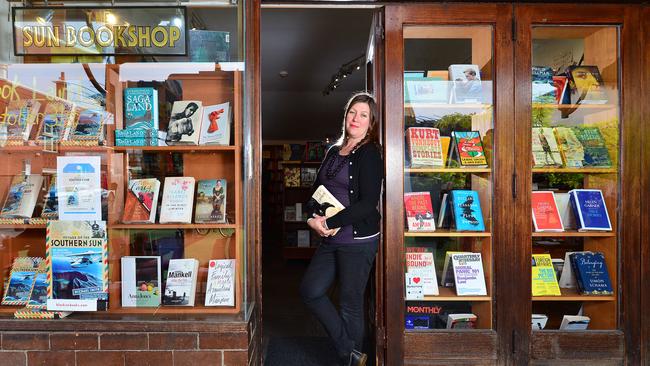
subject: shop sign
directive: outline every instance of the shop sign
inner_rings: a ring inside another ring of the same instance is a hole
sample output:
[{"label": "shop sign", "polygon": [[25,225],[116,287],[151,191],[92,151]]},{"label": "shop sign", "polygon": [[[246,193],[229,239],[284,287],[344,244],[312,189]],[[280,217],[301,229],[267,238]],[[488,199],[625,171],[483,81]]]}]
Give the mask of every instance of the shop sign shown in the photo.
[{"label": "shop sign", "polygon": [[14,7],[12,12],[14,40],[14,51],[17,56],[36,55],[169,55],[183,56],[187,54],[187,46],[186,7],[27,7]]}]

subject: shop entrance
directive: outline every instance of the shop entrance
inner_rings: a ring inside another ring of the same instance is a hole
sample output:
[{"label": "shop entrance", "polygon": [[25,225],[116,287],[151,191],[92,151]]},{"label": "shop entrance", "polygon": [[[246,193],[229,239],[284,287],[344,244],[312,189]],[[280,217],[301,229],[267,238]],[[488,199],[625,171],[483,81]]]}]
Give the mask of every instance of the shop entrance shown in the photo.
[{"label": "shop entrance", "polygon": [[[374,80],[373,43],[375,8],[287,8],[263,7],[261,15],[262,131],[263,156],[262,167],[262,322],[263,331],[262,352],[265,365],[338,365],[336,352],[323,327],[302,302],[299,293],[300,282],[321,239],[307,227],[305,203],[311,195],[311,187],[326,149],[340,137],[345,102],[355,91],[373,91]],[[366,293],[366,328],[363,351],[369,355],[369,365],[375,365],[377,329],[383,327],[383,321],[378,326],[375,317],[377,305],[377,272],[373,267]],[[336,305],[338,298],[335,284],[329,291],[329,296]],[[379,269],[382,263],[380,254],[375,262]]]}]

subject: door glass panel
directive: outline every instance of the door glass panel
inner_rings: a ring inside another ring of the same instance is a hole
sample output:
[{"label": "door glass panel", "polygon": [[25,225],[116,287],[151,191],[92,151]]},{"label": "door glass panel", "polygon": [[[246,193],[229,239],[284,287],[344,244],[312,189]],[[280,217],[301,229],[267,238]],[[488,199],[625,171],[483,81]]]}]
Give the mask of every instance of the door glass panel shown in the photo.
[{"label": "door glass panel", "polygon": [[489,329],[493,327],[492,197],[492,141],[494,123],[493,92],[493,28],[489,26],[413,26],[404,28],[404,195],[405,294],[406,307],[405,324],[406,331],[446,328],[476,328]]},{"label": "door glass panel", "polygon": [[533,329],[616,329],[618,254],[617,216],[619,197],[619,131],[620,123],[619,92],[619,29],[615,26],[539,26],[532,29],[532,163],[533,170],[532,193],[532,289]]}]

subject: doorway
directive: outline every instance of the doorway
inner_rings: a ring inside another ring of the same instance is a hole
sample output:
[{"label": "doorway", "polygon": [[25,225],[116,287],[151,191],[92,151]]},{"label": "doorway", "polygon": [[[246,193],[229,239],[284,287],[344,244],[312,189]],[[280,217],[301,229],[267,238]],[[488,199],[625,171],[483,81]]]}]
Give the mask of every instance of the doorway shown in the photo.
[{"label": "doorway", "polygon": [[[324,329],[300,300],[299,285],[311,258],[320,239],[308,230],[303,208],[310,195],[311,179],[314,179],[326,148],[340,136],[344,104],[353,92],[366,90],[368,73],[366,69],[369,38],[375,9],[370,8],[291,8],[270,6],[261,8],[262,135],[263,152],[262,167],[262,326],[263,331],[262,352],[265,365],[338,365],[336,353]],[[369,354],[369,365],[374,364],[375,342],[375,318],[367,315],[364,351]],[[366,297],[367,314],[374,314],[375,295],[373,274],[371,276]],[[337,299],[336,285],[328,293],[335,304]]]}]

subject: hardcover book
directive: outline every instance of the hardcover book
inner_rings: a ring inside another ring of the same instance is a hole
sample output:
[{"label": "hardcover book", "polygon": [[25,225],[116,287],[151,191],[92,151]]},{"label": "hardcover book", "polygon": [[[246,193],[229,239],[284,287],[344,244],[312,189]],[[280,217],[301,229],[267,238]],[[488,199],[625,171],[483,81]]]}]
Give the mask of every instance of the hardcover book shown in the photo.
[{"label": "hardcover book", "polygon": [[8,282],[6,283],[4,295],[2,299],[2,305],[25,305],[28,303],[30,296],[40,264],[43,260],[43,258],[35,257],[18,257],[14,259],[11,269]]},{"label": "hardcover book", "polygon": [[557,140],[558,148],[560,152],[564,166],[568,168],[582,168],[585,157],[585,152],[583,146],[574,133],[573,129],[566,127],[557,127],[553,129]]},{"label": "hardcover book", "polygon": [[533,191],[531,199],[532,213],[533,222],[536,232],[549,231],[564,231],[563,225],[557,205],[554,192],[550,191]]},{"label": "hardcover book", "polygon": [[[322,184],[316,190],[312,196],[313,199],[318,203],[318,207],[315,213],[320,216],[324,216],[328,218],[333,216],[345,208]],[[336,235],[341,228],[335,228],[332,235]]]},{"label": "hardcover book", "polygon": [[556,90],[553,79],[554,70],[550,67],[540,66],[532,66],[532,103],[551,104],[556,102]]},{"label": "hardcover book", "polygon": [[136,88],[128,88],[124,90],[124,130],[134,130],[145,131],[150,137],[148,140],[150,146],[157,146],[157,139],[152,137],[156,137],[159,126],[158,107],[158,93],[157,89],[148,87],[140,87]]},{"label": "hardcover book", "polygon": [[485,231],[485,227],[483,219],[479,196],[477,192],[472,190],[452,190],[450,194],[452,211],[456,231]]},{"label": "hardcover book", "polygon": [[111,118],[112,115],[109,112],[98,110],[87,109],[80,112],[71,130],[70,140],[83,141],[95,140],[98,142],[103,140],[103,131],[104,127]]},{"label": "hardcover book", "polygon": [[430,232],[435,231],[435,220],[433,214],[432,204],[430,194],[429,192],[408,192],[404,194],[404,206],[407,224],[409,231],[415,231]]},{"label": "hardcover book", "polygon": [[13,177],[12,181],[1,212],[0,213],[0,218],[31,218],[36,204],[43,181],[43,175],[31,174],[26,176],[21,174]]},{"label": "hardcover book", "polygon": [[573,230],[577,229],[576,222],[571,205],[570,200],[570,193],[554,193],[555,199],[563,226],[565,230]]},{"label": "hardcover book", "polygon": [[162,203],[159,223],[191,223],[192,217],[193,202],[195,187],[195,179],[192,177],[166,177],[164,183]]},{"label": "hardcover book", "polygon": [[122,300],[122,307],[158,307],[161,303],[161,261],[159,256],[127,256],[121,258]]},{"label": "hardcover book", "polygon": [[201,124],[201,128],[199,142],[200,145],[230,145],[230,135],[231,115],[230,102],[220,104],[204,106]]},{"label": "hardcover book", "polygon": [[203,111],[201,101],[176,101],[173,105],[165,142],[169,145],[198,145]]},{"label": "hardcover book", "polygon": [[66,133],[69,129],[72,122],[74,111],[74,105],[70,103],[66,103],[58,101],[51,101],[46,104],[45,110],[38,129],[38,134],[36,138],[37,143],[42,144],[57,143],[67,138]]},{"label": "hardcover book", "polygon": [[16,99],[10,101],[4,114],[0,114],[1,122],[7,126],[7,137],[8,141],[12,141],[23,142],[29,140],[29,138],[33,125],[37,123],[37,119],[41,103],[33,99],[21,100]]},{"label": "hardcover book", "polygon": [[576,137],[583,147],[584,153],[584,158],[583,165],[587,167],[608,168],[612,166],[608,150],[604,139],[600,131],[597,127],[571,127]]},{"label": "hardcover book", "polygon": [[300,177],[301,172],[300,167],[291,166],[293,167],[283,167],[284,179],[284,186],[293,188],[294,187],[301,187]]},{"label": "hardcover book", "polygon": [[584,253],[580,252],[566,251],[565,254],[564,265],[561,272],[558,283],[560,288],[577,288],[577,282],[576,277],[573,271],[573,266],[571,260],[571,255],[575,253]]},{"label": "hardcover book", "polygon": [[49,219],[58,219],[58,201],[56,183],[56,175],[51,175],[48,189],[45,193],[43,201],[43,206],[41,214],[41,217]]},{"label": "hardcover book", "polygon": [[452,82],[452,103],[482,103],[482,88],[480,74],[480,70],[478,65],[468,64],[455,64],[448,66],[449,78]]},{"label": "hardcover book", "polygon": [[608,100],[603,80],[601,75],[597,66],[570,66],[568,69],[568,73],[572,89],[572,104],[605,104]]},{"label": "hardcover book", "polygon": [[562,167],[562,158],[552,128],[536,127],[532,129],[532,147],[534,167]]},{"label": "hardcover book", "polygon": [[404,78],[404,103],[449,103],[449,81],[434,77],[414,77],[410,76]]},{"label": "hardcover book", "polygon": [[603,195],[601,190],[591,189],[574,189],[569,192],[570,196],[570,202],[574,212],[576,219],[577,226],[579,231],[611,231],[612,227]]},{"label": "hardcover book", "polygon": [[407,143],[409,151],[410,164],[411,168],[444,167],[443,155],[439,129],[427,127],[411,127],[407,129]]},{"label": "hardcover book", "polygon": [[197,281],[199,265],[199,261],[195,259],[174,259],[170,260],[165,289],[162,301],[163,305],[186,306],[194,306],[195,300],[196,285]]},{"label": "hardcover book", "polygon": [[454,279],[457,296],[476,296],[487,295],[485,279],[482,262],[482,258],[481,253],[456,253],[451,255],[453,267]]},{"label": "hardcover book", "polygon": [[197,186],[196,204],[194,221],[197,223],[226,223],[226,205],[227,183],[226,179],[213,179],[209,180],[199,180]]},{"label": "hardcover book", "polygon": [[556,277],[551,258],[549,254],[532,254],[532,296],[561,296],[561,294]]},{"label": "hardcover book", "polygon": [[599,252],[577,252],[570,255],[570,259],[577,281],[581,294],[588,295],[613,295],[613,290],[603,253]]},{"label": "hardcover book", "polygon": [[452,314],[448,314],[447,316],[446,329],[475,329],[476,327],[477,316],[475,314],[457,313]]},{"label": "hardcover book", "polygon": [[564,315],[559,330],[586,330],[588,327],[590,321],[590,317],[584,316]]},{"label": "hardcover book", "polygon": [[160,181],[154,177],[147,179],[135,179],[130,181],[127,193],[122,220],[125,223],[155,223],[156,215],[156,211],[160,186]]},{"label": "hardcover book", "polygon": [[414,276],[414,281],[422,282],[423,295],[435,296],[439,295],[435,266],[434,262],[433,253],[429,252],[406,252],[406,265],[408,273]]},{"label": "hardcover book", "polygon": [[208,274],[205,301],[205,306],[235,306],[235,272],[236,260],[232,259],[223,259],[221,260],[210,260],[208,266]]},{"label": "hardcover book", "polygon": [[452,167],[456,165],[462,168],[486,168],[488,165],[481,139],[480,133],[477,131],[452,131],[452,143],[449,166]]}]

